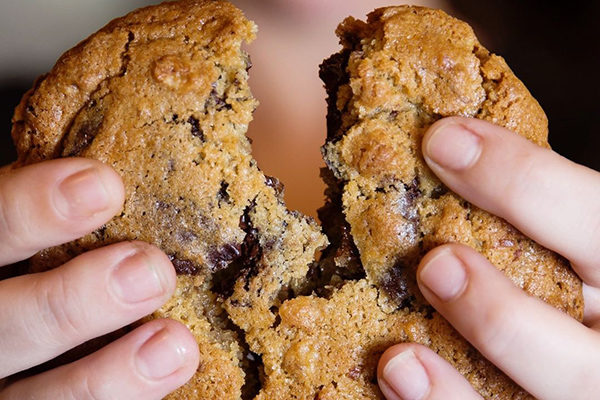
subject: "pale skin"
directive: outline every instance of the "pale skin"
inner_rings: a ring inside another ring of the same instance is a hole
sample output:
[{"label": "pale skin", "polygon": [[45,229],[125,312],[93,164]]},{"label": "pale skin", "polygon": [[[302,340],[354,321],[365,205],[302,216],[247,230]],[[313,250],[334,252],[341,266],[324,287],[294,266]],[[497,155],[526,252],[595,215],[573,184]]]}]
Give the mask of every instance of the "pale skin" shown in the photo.
[{"label": "pale skin", "polygon": [[[486,357],[536,397],[541,399],[594,398],[600,371],[596,366],[600,345],[599,325],[600,317],[600,261],[594,245],[600,233],[600,173],[570,162],[552,151],[537,146],[503,128],[482,121],[463,118],[448,118],[435,123],[425,135],[422,148],[428,165],[449,187],[471,202],[506,219],[532,238],[568,258],[584,282],[585,316],[583,324],[522,292],[475,251],[460,245],[446,245],[433,250],[423,258],[417,277],[421,290],[429,302]],[[174,291],[175,272],[167,257],[158,249],[145,243],[120,243],[83,254],[55,270],[0,281],[0,355],[0,379],[50,359],[83,342],[138,320],[164,303]],[[4,169],[0,179],[0,263],[6,264],[27,258],[40,249],[72,240],[103,224],[121,209],[124,193],[120,177],[104,164],[86,159],[60,159],[14,170]],[[169,320],[154,320],[80,361],[13,383],[0,392],[0,399],[159,399],[188,380],[196,369],[200,358],[193,336],[182,324]],[[476,399],[480,397],[450,365],[427,348],[414,344],[400,344],[387,349],[380,361],[378,372],[380,387],[388,400],[449,399]]]}]

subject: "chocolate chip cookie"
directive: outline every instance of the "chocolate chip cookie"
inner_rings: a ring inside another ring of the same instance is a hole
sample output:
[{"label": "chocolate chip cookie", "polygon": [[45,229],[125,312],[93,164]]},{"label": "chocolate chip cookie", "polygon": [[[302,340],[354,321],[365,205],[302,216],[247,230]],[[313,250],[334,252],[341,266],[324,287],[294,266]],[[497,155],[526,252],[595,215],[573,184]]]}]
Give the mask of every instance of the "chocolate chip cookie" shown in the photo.
[{"label": "chocolate chip cookie", "polygon": [[30,260],[34,270],[52,269],[82,252],[124,240],[144,240],[157,245],[170,256],[179,276],[176,293],[169,302],[149,318],[168,317],[184,322],[196,336],[201,352],[200,367],[191,381],[168,398],[177,399],[382,399],[376,381],[376,365],[381,352],[394,343],[409,341],[425,344],[450,361],[484,397],[502,399],[527,398],[527,394],[481,356],[424,300],[415,283],[415,269],[421,257],[436,245],[452,242],[465,243],[483,254],[523,289],[581,320],[583,307],[580,283],[564,259],[534,243],[504,221],[472,205],[447,189],[428,169],[421,155],[420,140],[430,124],[445,116],[458,115],[481,118],[506,127],[540,145],[547,146],[547,122],[543,111],[502,59],[481,47],[469,26],[439,11],[405,6],[375,10],[365,23],[348,17],[337,30],[344,48],[324,62],[320,71],[328,92],[328,136],[322,152],[328,167],[322,174],[328,185],[326,205],[320,210],[322,228],[309,218],[285,208],[281,183],[261,173],[250,153],[250,141],[244,136],[257,103],[248,86],[249,58],[240,45],[253,39],[257,28],[227,1],[190,0],[170,2],[136,11],[114,21],[63,55],[49,74],[42,76],[16,109],[12,134],[19,153],[18,166],[60,157],[91,157],[109,164],[123,177],[127,193],[122,212],[95,232],[76,241],[40,252]]}]

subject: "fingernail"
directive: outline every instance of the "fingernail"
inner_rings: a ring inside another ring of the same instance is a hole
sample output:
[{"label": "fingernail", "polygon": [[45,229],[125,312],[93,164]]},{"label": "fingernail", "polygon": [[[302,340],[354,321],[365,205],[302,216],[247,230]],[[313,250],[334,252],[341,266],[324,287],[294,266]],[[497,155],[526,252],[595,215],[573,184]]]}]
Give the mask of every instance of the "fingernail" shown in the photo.
[{"label": "fingernail", "polygon": [[441,167],[457,171],[467,169],[476,163],[482,151],[481,138],[463,125],[455,123],[447,123],[439,126],[431,133],[424,150],[425,156]]},{"label": "fingernail", "polygon": [[449,249],[442,250],[424,265],[419,274],[419,279],[426,287],[443,301],[449,301],[455,298],[464,290],[467,280],[467,276],[464,265]]},{"label": "fingernail", "polygon": [[112,273],[112,284],[115,293],[124,303],[136,303],[146,301],[159,296],[165,293],[166,281],[166,277],[161,272],[160,266],[156,265],[157,261],[144,251],[142,250],[128,257],[119,263]]},{"label": "fingernail", "polygon": [[55,205],[62,214],[69,217],[89,217],[108,208],[109,204],[109,194],[98,171],[94,168],[90,168],[76,173],[66,178],[59,184],[57,193],[55,197]]},{"label": "fingernail", "polygon": [[430,382],[427,374],[423,366],[412,351],[408,350],[397,355],[388,361],[383,370],[383,378],[387,386],[395,392],[395,394],[403,400],[419,400],[423,399],[429,390]]},{"label": "fingernail", "polygon": [[164,378],[172,374],[182,367],[185,363],[188,351],[167,328],[155,333],[155,334],[141,346],[136,355],[136,364],[139,372],[149,379],[155,380]]}]

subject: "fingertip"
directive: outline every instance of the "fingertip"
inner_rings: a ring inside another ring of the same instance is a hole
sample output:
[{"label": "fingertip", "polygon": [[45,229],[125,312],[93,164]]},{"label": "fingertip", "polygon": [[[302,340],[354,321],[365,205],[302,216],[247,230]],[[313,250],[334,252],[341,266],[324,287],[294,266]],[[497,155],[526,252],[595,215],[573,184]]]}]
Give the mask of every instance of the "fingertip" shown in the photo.
[{"label": "fingertip", "polygon": [[135,364],[140,375],[144,379],[161,382],[172,387],[171,391],[184,384],[196,373],[200,359],[199,347],[193,335],[186,326],[179,322],[169,319],[158,319],[149,322],[142,327],[139,333],[141,343],[135,353]]},{"label": "fingertip", "polygon": [[378,366],[378,380],[380,388],[388,400],[419,400],[426,399],[431,387],[431,382],[428,373],[419,356],[419,345],[408,343],[393,346],[386,350],[380,359]]},{"label": "fingertip", "polygon": [[138,241],[131,241],[130,243],[137,251],[145,253],[152,265],[159,275],[165,290],[165,298],[168,298],[172,296],[176,288],[177,282],[177,274],[175,269],[171,260],[161,249],[154,245],[146,242]]},{"label": "fingertip", "polygon": [[124,336],[92,354],[72,363],[26,379],[18,381],[0,394],[1,398],[22,399],[35,397],[42,393],[48,398],[139,399],[158,399],[163,398],[187,382],[197,370],[199,363],[199,351],[198,346],[191,332],[181,323],[167,319],[156,319],[146,323]]},{"label": "fingertip", "polygon": [[55,175],[55,188],[53,192],[53,202],[58,215],[67,220],[78,219],[104,222],[116,215],[123,206],[125,195],[124,185],[121,176],[107,164],[97,160],[82,158],[65,158],[67,159],[52,160],[37,166],[43,167],[45,163]]},{"label": "fingertip", "polygon": [[109,195],[110,203],[110,207],[113,212],[113,215],[117,214],[122,207],[125,200],[125,187],[122,178],[111,166],[99,161],[90,159],[89,162],[94,165],[101,177],[102,182]]},{"label": "fingertip", "polygon": [[387,400],[417,400],[447,398],[450,394],[453,398],[470,399],[481,399],[464,377],[445,360],[433,351],[425,346],[415,343],[403,343],[392,346],[385,351],[379,361],[377,373],[379,386]]},{"label": "fingertip", "polygon": [[428,164],[434,171],[439,172],[445,170],[457,173],[464,170],[467,170],[477,163],[482,153],[483,145],[483,139],[477,132],[469,127],[464,118],[453,117],[438,121],[430,128],[424,138],[422,147],[425,159]]},{"label": "fingertip", "polygon": [[[420,262],[417,272],[417,282],[422,292],[427,299],[436,303],[440,300],[443,302],[450,302],[459,297],[465,291],[468,284],[469,278],[468,268],[459,255],[466,251],[474,251],[469,248],[460,244],[447,244],[438,247],[430,251]],[[432,298],[431,293],[437,298]]]}]

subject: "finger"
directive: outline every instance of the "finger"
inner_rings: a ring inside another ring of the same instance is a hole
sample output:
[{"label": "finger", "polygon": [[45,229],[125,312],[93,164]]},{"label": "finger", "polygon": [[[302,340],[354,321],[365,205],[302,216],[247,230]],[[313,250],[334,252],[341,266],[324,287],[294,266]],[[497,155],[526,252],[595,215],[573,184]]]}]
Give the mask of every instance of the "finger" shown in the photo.
[{"label": "finger", "polygon": [[583,297],[585,302],[583,323],[587,326],[598,331],[600,328],[600,289],[583,283],[582,287]]},{"label": "finger", "polygon": [[426,299],[470,342],[487,358],[537,398],[551,399],[586,398],[589,383],[600,380],[600,371],[597,367],[597,360],[600,355],[600,341],[598,335],[567,315],[557,310],[538,299],[528,295],[516,286],[482,256],[464,245],[445,245],[430,251],[422,261],[417,274],[419,286]]},{"label": "finger", "polygon": [[541,244],[560,253],[571,261],[581,277],[590,284],[600,287],[600,253],[597,249],[600,238],[600,177],[597,172],[572,162],[550,150],[536,145],[522,137],[503,128],[477,119],[457,118],[447,118],[434,124],[424,138],[423,147],[426,160],[436,175],[454,191],[476,205],[507,220],[521,231]]},{"label": "finger", "polygon": [[154,320],[138,328],[134,331],[93,354],[76,362],[24,380],[16,382],[0,393],[0,398],[7,400],[33,399],[40,400],[82,400],[137,399],[144,400],[161,399],[191,378],[197,369],[199,361],[199,351],[195,339],[185,326],[172,320]]},{"label": "finger", "polygon": [[60,159],[27,166],[0,175],[0,266],[24,259],[45,248],[71,241],[92,231],[113,217],[120,209],[124,200],[124,189],[120,176],[109,167],[101,162],[87,159]]},{"label": "finger", "polygon": [[387,400],[450,400],[454,399],[461,400],[473,400],[481,398],[464,378],[451,365],[429,349],[423,346],[415,344],[401,344],[389,348],[381,357],[378,367],[378,381],[380,388]]},{"label": "finger", "polygon": [[39,274],[21,276],[0,282],[0,352],[2,359],[0,366],[0,379],[48,360],[88,340],[112,331],[137,320],[152,312],[166,302],[174,290],[176,283],[175,269],[164,253],[152,246],[139,242],[117,244],[83,254],[59,268]]}]

